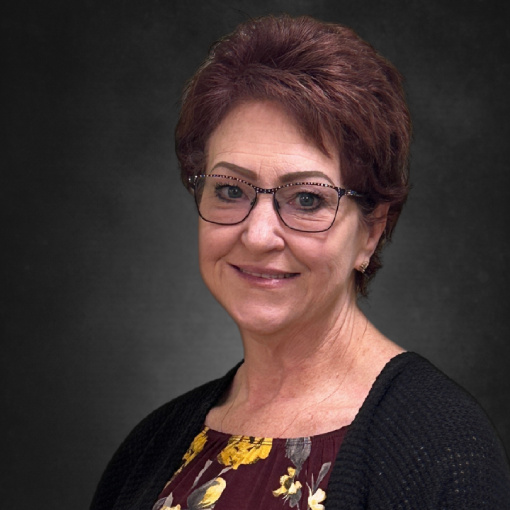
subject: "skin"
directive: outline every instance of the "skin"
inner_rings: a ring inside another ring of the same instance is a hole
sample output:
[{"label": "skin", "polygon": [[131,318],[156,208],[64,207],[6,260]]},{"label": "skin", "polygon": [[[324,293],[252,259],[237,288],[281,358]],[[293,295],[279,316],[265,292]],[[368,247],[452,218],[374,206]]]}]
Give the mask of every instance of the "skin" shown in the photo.
[{"label": "skin", "polygon": [[[369,323],[357,306],[354,279],[355,270],[372,255],[384,227],[386,210],[382,206],[375,214],[383,219],[370,228],[363,222],[357,204],[346,196],[341,199],[337,217],[331,229],[321,233],[304,233],[291,230],[283,224],[274,209],[271,195],[259,195],[257,205],[245,221],[237,225],[217,225],[199,220],[199,257],[201,274],[209,289],[238,325],[244,345],[245,360],[224,400],[209,412],[206,422],[209,427],[229,433],[273,437],[295,437],[328,432],[350,423],[367,395],[374,380],[386,363],[403,350],[388,340]],[[244,103],[232,110],[212,134],[208,142],[206,172],[224,174],[242,178],[260,187],[271,188],[291,180],[322,182],[342,187],[339,153],[329,146],[330,158],[304,138],[295,122],[277,104],[269,102]]]}]

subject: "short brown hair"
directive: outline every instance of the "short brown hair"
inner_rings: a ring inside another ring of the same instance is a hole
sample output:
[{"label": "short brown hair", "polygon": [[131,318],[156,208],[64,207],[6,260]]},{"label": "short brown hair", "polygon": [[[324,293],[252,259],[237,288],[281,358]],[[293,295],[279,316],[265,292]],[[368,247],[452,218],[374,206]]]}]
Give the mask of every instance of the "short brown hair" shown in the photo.
[{"label": "short brown hair", "polygon": [[339,151],[343,186],[365,194],[366,199],[357,200],[366,222],[370,222],[372,213],[378,204],[387,203],[389,208],[386,228],[364,274],[356,272],[356,287],[359,294],[366,295],[368,282],[381,266],[380,253],[385,242],[389,241],[408,194],[409,149],[411,134],[410,118],[404,95],[401,76],[395,67],[350,29],[342,25],[325,23],[306,16],[295,18],[285,15],[270,16],[248,21],[239,25],[233,33],[221,39],[212,46],[208,57],[188,83],[184,91],[180,115],[176,129],[176,150],[183,182],[189,188],[189,177],[204,172],[206,143],[212,133],[230,110],[241,102],[256,100],[275,100],[296,120],[306,138],[327,154],[327,140]]}]

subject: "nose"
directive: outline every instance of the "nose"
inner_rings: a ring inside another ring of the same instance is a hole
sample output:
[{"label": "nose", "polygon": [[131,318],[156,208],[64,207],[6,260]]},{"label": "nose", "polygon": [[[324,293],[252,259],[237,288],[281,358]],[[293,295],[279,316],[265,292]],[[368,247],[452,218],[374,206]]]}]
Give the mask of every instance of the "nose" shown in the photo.
[{"label": "nose", "polygon": [[257,197],[257,201],[249,216],[243,223],[243,230],[241,238],[246,247],[253,252],[263,252],[275,250],[282,250],[285,244],[283,235],[284,233],[284,227],[277,212],[276,213],[274,202],[274,195],[259,193]]}]

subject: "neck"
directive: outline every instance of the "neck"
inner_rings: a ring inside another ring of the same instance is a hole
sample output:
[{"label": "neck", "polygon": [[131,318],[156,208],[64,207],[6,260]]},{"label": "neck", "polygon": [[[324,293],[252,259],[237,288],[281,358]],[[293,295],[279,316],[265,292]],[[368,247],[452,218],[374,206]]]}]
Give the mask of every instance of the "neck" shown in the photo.
[{"label": "neck", "polygon": [[238,371],[229,392],[218,406],[210,411],[206,421],[211,428],[234,434],[274,437],[298,437],[331,431],[351,423],[369,392],[374,380],[388,361],[402,350],[379,333],[368,321],[356,305],[335,320],[321,327],[303,327],[288,334],[256,335],[251,332],[241,331],[245,350],[245,361]]},{"label": "neck", "polygon": [[305,400],[317,394],[324,395],[325,389],[340,385],[347,376],[364,348],[364,337],[367,331],[368,321],[355,305],[331,323],[322,325],[321,330],[317,326],[291,331],[286,330],[284,334],[256,335],[249,332],[242,332],[245,355],[245,362],[236,381],[237,398],[256,405],[269,401],[292,399],[298,397]]}]

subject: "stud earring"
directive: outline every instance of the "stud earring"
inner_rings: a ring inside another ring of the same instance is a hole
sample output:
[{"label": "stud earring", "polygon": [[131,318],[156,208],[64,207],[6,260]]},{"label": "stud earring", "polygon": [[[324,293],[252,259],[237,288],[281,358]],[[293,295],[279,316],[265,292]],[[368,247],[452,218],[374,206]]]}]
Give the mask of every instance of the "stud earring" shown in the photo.
[{"label": "stud earring", "polygon": [[360,266],[359,270],[363,275],[368,267],[369,263],[368,261],[364,261]]}]

